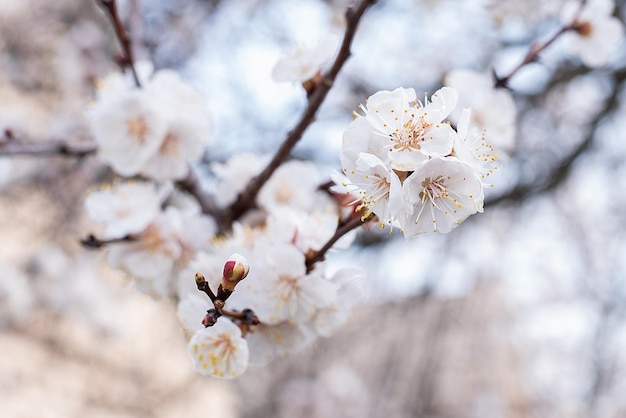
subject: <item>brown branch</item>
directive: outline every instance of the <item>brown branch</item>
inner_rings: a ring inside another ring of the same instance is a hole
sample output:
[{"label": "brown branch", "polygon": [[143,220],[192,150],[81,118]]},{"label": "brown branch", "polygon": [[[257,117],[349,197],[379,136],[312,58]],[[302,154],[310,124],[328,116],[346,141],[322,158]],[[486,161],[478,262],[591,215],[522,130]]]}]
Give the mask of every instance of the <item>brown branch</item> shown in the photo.
[{"label": "brown branch", "polygon": [[349,232],[372,220],[375,216],[371,215],[367,218],[363,218],[358,215],[346,223],[338,227],[335,233],[324,245],[324,246],[317,251],[307,254],[305,263],[306,267],[306,272],[308,273],[313,270],[315,263],[325,260],[325,254],[338,240]]},{"label": "brown branch", "polygon": [[562,26],[554,35],[542,44],[533,43],[523,60],[512,70],[505,76],[499,78],[494,69],[493,74],[495,81],[495,87],[502,88],[509,88],[508,84],[510,80],[520,69],[529,64],[535,62],[539,59],[539,54],[542,52],[553,43],[561,36],[565,33],[571,30],[575,30],[578,28],[577,21],[584,7],[586,0],[581,0],[579,7],[574,17],[570,23]]},{"label": "brown branch", "polygon": [[6,140],[0,142],[0,155],[8,155],[12,156],[17,155],[52,156],[57,155],[64,156],[81,157],[95,153],[97,149],[96,144],[70,144],[66,142],[57,140],[37,143],[26,143],[15,140],[12,136],[7,136]]},{"label": "brown branch", "polygon": [[106,245],[117,243],[123,243],[136,241],[138,237],[131,235],[127,235],[123,237],[110,239],[105,240],[96,238],[93,234],[89,234],[86,238],[80,240],[81,245],[89,249],[98,249]]},{"label": "brown branch", "polygon": [[520,202],[534,195],[541,194],[556,188],[568,177],[574,162],[590,148],[593,143],[594,136],[594,132],[599,124],[607,113],[617,108],[618,102],[618,95],[626,78],[626,68],[615,72],[614,77],[616,84],[611,95],[607,100],[604,107],[598,114],[590,124],[588,136],[585,139],[551,169],[549,173],[545,176],[543,181],[535,181],[519,184],[504,194],[484,200],[487,206],[510,202]]},{"label": "brown branch", "polygon": [[224,214],[216,204],[212,196],[203,189],[198,176],[191,167],[188,176],[184,179],[175,183],[182,190],[187,192],[195,197],[201,208],[203,213],[212,216],[219,226],[220,231],[227,229],[226,222],[223,217]]},{"label": "brown branch", "polygon": [[115,31],[117,37],[122,47],[123,51],[121,55],[120,63],[124,66],[129,67],[132,73],[134,81],[137,87],[142,87],[136,70],[134,64],[134,59],[133,52],[128,34],[124,28],[118,13],[116,0],[97,0],[107,12]]},{"label": "brown branch", "polygon": [[256,198],[261,188],[281,164],[286,161],[292,150],[301,138],[304,133],[314,120],[318,110],[325,99],[342,67],[351,54],[350,47],[360,20],[366,9],[375,4],[377,0],[364,0],[346,11],[346,28],[342,44],[333,65],[323,77],[312,93],[308,96],[308,104],[298,123],[289,133],[273,158],[264,170],[248,184],[246,188],[229,208],[229,221],[231,222],[238,219],[255,205]]}]

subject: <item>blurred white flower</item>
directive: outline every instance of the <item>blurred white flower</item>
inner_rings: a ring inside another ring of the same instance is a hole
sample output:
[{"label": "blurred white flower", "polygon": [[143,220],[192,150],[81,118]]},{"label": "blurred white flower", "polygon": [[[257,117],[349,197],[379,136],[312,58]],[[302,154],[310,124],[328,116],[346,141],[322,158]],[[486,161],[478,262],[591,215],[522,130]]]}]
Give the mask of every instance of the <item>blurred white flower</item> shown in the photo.
[{"label": "blurred white flower", "polygon": [[114,267],[122,269],[131,276],[139,290],[156,297],[170,295],[175,289],[173,279],[179,269],[191,260],[199,249],[208,243],[215,232],[215,224],[213,220],[195,213],[185,213],[175,207],[170,206],[150,223],[147,228],[137,235],[137,240],[127,243],[118,243],[110,245],[108,257],[108,262]]},{"label": "blurred white flower", "polygon": [[97,102],[90,110],[88,114],[94,139],[98,147],[97,155],[104,162],[110,165],[116,173],[127,177],[139,174],[147,162],[159,149],[167,132],[167,125],[158,102],[153,101],[151,97],[142,90],[130,90]]},{"label": "blurred white flower", "polygon": [[278,82],[304,82],[314,77],[321,69],[334,55],[338,46],[338,37],[333,34],[329,34],[320,39],[316,45],[310,46],[303,46],[292,51],[278,61],[272,71],[272,78]]},{"label": "blurred white flower", "polygon": [[325,337],[330,337],[333,332],[345,323],[353,308],[362,302],[365,298],[364,275],[364,271],[357,269],[341,269],[334,274],[329,280],[337,286],[337,298],[331,305],[318,311],[313,322],[314,327],[317,333]]},{"label": "blurred white flower", "polygon": [[104,224],[105,229],[102,235],[104,239],[119,238],[129,234],[141,232],[153,221],[160,211],[160,199],[154,184],[145,182],[125,182],[111,185],[89,193],[85,198],[84,203],[87,213],[92,220]]},{"label": "blurred white flower", "polygon": [[316,166],[310,162],[293,160],[285,163],[280,166],[263,186],[258,194],[257,203],[263,208],[271,212],[274,208],[291,207],[306,211],[311,210],[319,199],[319,193],[318,188],[321,183]]},{"label": "blurred white flower", "polygon": [[211,138],[211,132],[212,126],[209,113],[202,95],[181,80],[177,73],[167,70],[162,70],[156,73],[146,88],[146,94],[152,95],[154,99],[160,101],[164,110],[163,115],[167,122],[167,131],[158,150],[146,163],[140,173],[159,181],[172,180],[178,180],[187,176],[189,169],[189,163],[200,159]]},{"label": "blurred white flower", "polygon": [[[618,18],[612,16],[615,5],[613,0],[588,0],[573,25],[574,29],[565,34],[566,41],[571,53],[580,56],[584,64],[590,67],[601,67],[609,61],[612,53],[616,51],[619,44],[624,40],[624,26]],[[571,1],[562,8],[561,19],[564,24],[570,24],[580,6],[580,1]]]},{"label": "blurred white flower", "polygon": [[506,89],[494,87],[494,82],[490,75],[465,69],[458,69],[450,72],[446,75],[445,84],[455,89],[459,95],[459,101],[458,106],[449,118],[458,125],[461,119],[462,108],[471,108],[472,115],[471,126],[476,128],[481,134],[485,129],[491,145],[505,151],[511,151],[515,144],[516,124],[516,108],[511,92]]},{"label": "blurred white flower", "polygon": [[414,205],[413,212],[408,217],[404,227],[405,237],[432,231],[445,233],[449,232],[469,216],[477,212],[482,212],[482,206],[484,197],[482,184],[473,168],[453,157],[438,157],[428,161],[424,166],[412,173],[403,184],[404,197]]},{"label": "blurred white flower", "polygon": [[286,320],[302,323],[312,318],[317,310],[330,305],[335,301],[337,289],[333,283],[323,277],[317,269],[308,274],[306,273],[305,258],[303,254],[293,246],[278,244],[267,249],[268,255],[263,259],[258,257],[256,266],[259,296],[253,308],[263,324],[277,324]]},{"label": "blurred white flower", "polygon": [[106,77],[100,84],[97,100],[88,113],[93,135],[98,147],[98,155],[106,163],[110,164],[114,171],[123,176],[131,176],[142,174],[158,181],[177,180],[186,177],[189,163],[200,159],[209,140],[212,126],[206,104],[202,96],[170,70],[160,70],[153,74],[151,64],[143,61],[137,68],[142,87],[137,89],[129,74],[114,73]]},{"label": "blurred white flower", "polygon": [[192,359],[194,369],[201,374],[224,378],[234,378],[244,373],[248,365],[249,354],[247,341],[242,338],[240,328],[229,320],[221,316],[213,326],[196,331],[189,342],[188,347],[188,352]]},{"label": "blurred white flower", "polygon": [[1,264],[0,269],[0,329],[10,325],[17,326],[21,325],[26,322],[31,315],[32,310],[35,306],[35,299],[27,277],[21,272],[12,266]]},{"label": "blurred white flower", "polygon": [[246,153],[234,154],[226,163],[213,163],[211,166],[212,171],[220,181],[217,186],[215,197],[218,204],[223,207],[228,205],[235,201],[239,193],[243,191],[246,186],[251,179],[260,173],[269,161],[269,156]]}]

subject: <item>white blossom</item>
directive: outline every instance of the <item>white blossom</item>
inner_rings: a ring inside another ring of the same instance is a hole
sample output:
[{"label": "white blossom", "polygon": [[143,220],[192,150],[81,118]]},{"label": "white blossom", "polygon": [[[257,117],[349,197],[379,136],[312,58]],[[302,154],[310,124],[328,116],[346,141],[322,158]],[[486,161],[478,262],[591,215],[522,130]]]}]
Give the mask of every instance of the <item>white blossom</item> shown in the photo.
[{"label": "white blossom", "polygon": [[97,155],[104,162],[110,165],[116,173],[126,177],[137,175],[144,167],[147,162],[159,149],[167,132],[167,123],[163,117],[162,110],[158,102],[153,101],[144,91],[136,89],[118,93],[119,94],[97,102],[90,110],[88,114],[94,139],[98,147]]},{"label": "white blossom", "polygon": [[167,122],[167,129],[160,146],[156,153],[146,162],[141,173],[158,181],[173,180],[178,180],[187,176],[189,169],[189,163],[200,159],[211,138],[210,134],[212,127],[208,110],[204,98],[196,91],[184,82],[180,78],[174,71],[162,70],[155,74],[151,81],[146,87],[146,92],[160,102],[163,109],[163,117]]},{"label": "white blossom", "polygon": [[310,162],[293,160],[285,163],[280,166],[263,186],[260,191],[257,198],[257,203],[263,208],[270,211],[276,208],[285,207],[290,207],[300,209],[306,211],[312,209],[316,202],[320,200],[320,193],[318,188],[321,183],[316,166]]},{"label": "white blossom", "polygon": [[188,352],[192,359],[194,369],[201,374],[224,378],[234,378],[244,373],[248,365],[249,353],[247,341],[242,338],[240,328],[225,317],[220,317],[213,326],[201,329],[195,332],[188,344]]},{"label": "white blossom", "polygon": [[322,276],[317,269],[307,274],[306,272],[304,255],[293,246],[277,244],[270,249],[264,263],[257,257],[257,279],[262,283],[257,283],[259,295],[258,300],[253,308],[261,321],[266,324],[276,324],[286,320],[302,323],[312,318],[317,310],[333,303],[336,297],[336,286]]},{"label": "white blossom", "polygon": [[314,45],[302,46],[291,51],[277,62],[272,71],[272,78],[278,82],[304,82],[314,77],[321,69],[333,56],[337,49],[338,43],[338,39],[333,33],[321,38],[318,43]]},{"label": "white blossom", "polygon": [[[361,106],[374,134],[382,136],[385,140],[382,145],[387,151],[393,170],[410,171],[416,169],[430,157],[448,155],[452,148],[454,130],[444,120],[453,110],[457,101],[457,94],[455,90],[445,86],[433,94],[430,101],[426,99],[424,103],[417,102],[414,89],[398,88],[392,92],[386,91],[381,91],[369,97],[366,107]],[[352,131],[348,130],[345,135],[350,135]]]},{"label": "white blossom", "polygon": [[516,107],[511,92],[507,89],[494,87],[494,81],[490,75],[465,69],[459,69],[449,72],[446,76],[445,81],[446,85],[455,89],[459,96],[459,102],[457,107],[450,117],[453,122],[460,124],[462,108],[471,108],[472,116],[471,126],[480,132],[487,131],[492,146],[507,151],[511,151],[515,145],[516,125]]},{"label": "white blossom", "polygon": [[159,195],[154,184],[143,182],[123,182],[104,187],[88,194],[83,202],[90,218],[105,225],[105,229],[102,235],[104,239],[118,238],[143,231],[154,219],[160,211],[160,200]]},{"label": "white blossom", "polygon": [[483,187],[481,181],[473,168],[454,157],[438,157],[430,160],[422,167],[411,174],[403,184],[404,197],[414,205],[413,212],[408,216],[404,226],[404,235],[408,237],[418,234],[432,231],[445,233],[449,232],[469,216],[477,212],[482,212],[483,196]]},{"label": "white blossom", "polygon": [[250,180],[261,172],[269,160],[268,156],[249,153],[239,153],[233,155],[226,163],[214,163],[210,166],[213,172],[219,180],[215,196],[216,201],[220,206],[224,207],[234,202],[239,193],[242,192]]},{"label": "white blossom", "polygon": [[[623,42],[624,34],[624,26],[618,18],[612,16],[615,5],[613,0],[588,0],[574,23],[574,29],[565,34],[567,46],[572,54],[579,55],[585,65],[592,67],[601,67],[609,61],[612,53],[616,51],[619,43]],[[563,7],[560,19],[566,24],[570,24],[580,6],[580,1],[572,1]]]}]

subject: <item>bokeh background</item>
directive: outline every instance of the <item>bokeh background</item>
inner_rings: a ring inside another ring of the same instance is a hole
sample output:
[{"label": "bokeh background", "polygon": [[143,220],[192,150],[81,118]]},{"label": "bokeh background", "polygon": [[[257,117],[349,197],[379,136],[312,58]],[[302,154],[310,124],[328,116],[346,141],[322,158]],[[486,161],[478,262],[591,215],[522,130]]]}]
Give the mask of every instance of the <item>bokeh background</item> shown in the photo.
[{"label": "bokeh background", "polygon": [[[114,177],[96,158],[0,156],[0,416],[5,417],[393,417],[625,417],[626,409],[626,49],[623,42],[604,68],[590,69],[568,53],[560,39],[510,81],[518,112],[515,146],[500,159],[500,169],[487,193],[485,214],[475,215],[449,235],[420,236],[409,241],[373,230],[360,232],[355,247],[329,256],[331,266],[359,265],[367,271],[368,300],[333,337],[318,341],[313,347],[227,382],[193,373],[172,301],[156,301],[134,289],[122,273],[110,269],[103,261],[106,250],[88,251],[78,243],[91,229],[83,213],[82,198],[90,188]],[[350,1],[288,0],[129,0],[118,3],[125,24],[131,31],[136,56],[154,61],[156,68],[173,68],[207,97],[213,116],[215,139],[198,168],[211,186],[209,164],[245,150],[270,153],[276,149],[307,103],[300,86],[273,82],[270,71],[284,50],[343,29],[343,14]],[[339,167],[341,136],[359,103],[378,90],[406,87],[432,92],[441,86],[448,72],[460,68],[504,74],[521,60],[532,42],[546,40],[559,29],[560,0],[380,0],[362,19],[350,57],[316,120],[294,152],[294,157],[314,160],[328,173]],[[120,50],[113,31],[95,0],[0,0],[0,128],[23,142],[60,140],[91,141],[83,113],[93,98],[98,78],[118,69],[112,57]],[[623,22],[626,6],[617,0],[615,13]]]}]

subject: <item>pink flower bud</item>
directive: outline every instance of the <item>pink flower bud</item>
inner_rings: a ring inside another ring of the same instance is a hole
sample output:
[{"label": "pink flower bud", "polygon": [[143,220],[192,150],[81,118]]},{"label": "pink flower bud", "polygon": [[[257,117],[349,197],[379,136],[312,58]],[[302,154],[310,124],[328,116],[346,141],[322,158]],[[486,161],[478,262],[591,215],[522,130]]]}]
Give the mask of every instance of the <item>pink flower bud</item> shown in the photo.
[{"label": "pink flower bud", "polygon": [[250,266],[248,262],[242,255],[235,253],[225,263],[223,271],[222,286],[224,289],[232,292],[239,281],[243,280],[248,275],[250,268]]}]

